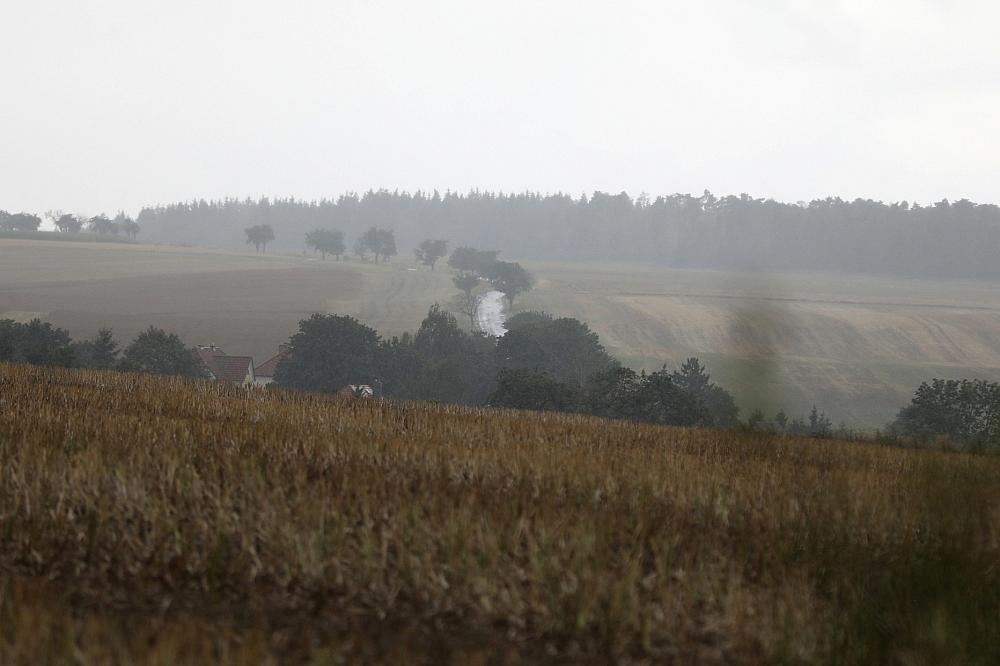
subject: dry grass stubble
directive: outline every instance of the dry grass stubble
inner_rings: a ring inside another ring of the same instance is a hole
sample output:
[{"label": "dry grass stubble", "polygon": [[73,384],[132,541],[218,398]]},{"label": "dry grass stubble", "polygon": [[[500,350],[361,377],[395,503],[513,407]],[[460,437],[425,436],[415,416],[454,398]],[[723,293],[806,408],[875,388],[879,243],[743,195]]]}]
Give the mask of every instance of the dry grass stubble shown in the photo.
[{"label": "dry grass stubble", "polygon": [[168,378],[0,365],[0,662],[156,663],[379,662],[530,663],[555,659],[591,663],[932,662],[945,658],[987,663],[1000,658],[1000,461],[994,458],[705,430],[670,429],[561,415],[341,401],[323,396],[243,389]]}]

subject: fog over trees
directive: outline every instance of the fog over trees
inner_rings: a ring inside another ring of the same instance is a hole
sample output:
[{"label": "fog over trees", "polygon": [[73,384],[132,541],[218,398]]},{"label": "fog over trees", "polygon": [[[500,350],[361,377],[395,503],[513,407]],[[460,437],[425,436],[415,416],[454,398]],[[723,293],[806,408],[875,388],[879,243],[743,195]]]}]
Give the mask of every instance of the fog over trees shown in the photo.
[{"label": "fog over trees", "polygon": [[833,198],[789,204],[755,197],[676,194],[656,197],[601,193],[577,196],[529,193],[510,194],[473,191],[468,194],[408,192],[380,190],[314,202],[284,199],[197,201],[143,209],[138,218],[146,240],[222,246],[239,245],[245,228],[266,224],[276,231],[275,248],[300,250],[302,236],[315,228],[336,228],[355,238],[374,227],[394,230],[399,247],[415,248],[426,238],[448,238],[456,245],[498,248],[507,256],[535,260],[638,261],[674,266],[729,269],[814,270],[938,277],[999,277],[1000,273],[1000,207],[963,200],[925,205]]}]

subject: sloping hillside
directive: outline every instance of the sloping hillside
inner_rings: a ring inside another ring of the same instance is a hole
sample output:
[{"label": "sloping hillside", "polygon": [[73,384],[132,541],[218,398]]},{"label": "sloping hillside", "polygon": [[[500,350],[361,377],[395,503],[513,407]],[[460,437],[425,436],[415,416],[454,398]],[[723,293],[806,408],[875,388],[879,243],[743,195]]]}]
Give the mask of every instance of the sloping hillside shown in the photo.
[{"label": "sloping hillside", "polygon": [[[637,368],[657,369],[664,363],[675,365],[691,354],[703,358],[716,379],[735,393],[745,415],[758,406],[770,416],[781,406],[793,416],[806,414],[814,403],[838,422],[869,428],[884,426],[909,399],[918,384],[933,377],[979,377],[1000,381],[1000,289],[991,282],[936,281],[819,274],[734,273],[626,265],[546,263],[525,265],[537,276],[537,287],[518,299],[518,309],[540,309],[585,320],[617,358]],[[165,246],[0,240],[0,317],[28,318],[39,315],[83,338],[106,324],[127,340],[150,324],[174,330],[190,343],[215,343],[230,352],[266,358],[295,330],[299,320],[316,311],[352,314],[389,336],[416,329],[432,303],[448,304],[457,292],[445,267],[431,273],[404,254],[388,265],[319,259],[312,255],[239,252]]]},{"label": "sloping hillside", "polygon": [[672,365],[693,354],[704,359],[718,381],[733,390],[745,412],[759,406],[770,416],[781,406],[793,414],[805,414],[815,403],[835,419],[853,426],[876,427],[886,424],[908,400],[917,384],[933,377],[980,377],[1000,380],[1000,292],[997,283],[915,280],[820,274],[739,273],[667,269],[629,265],[536,264],[530,267],[542,278],[536,289],[522,298],[521,307],[551,309],[587,320],[614,354],[626,363],[652,370],[665,363]]},{"label": "sloping hillside", "polygon": [[0,663],[583,663],[887,663],[995,663],[1000,658],[998,545],[1000,460],[990,457],[715,431],[673,429],[560,415],[386,404],[166,378],[0,365]]}]

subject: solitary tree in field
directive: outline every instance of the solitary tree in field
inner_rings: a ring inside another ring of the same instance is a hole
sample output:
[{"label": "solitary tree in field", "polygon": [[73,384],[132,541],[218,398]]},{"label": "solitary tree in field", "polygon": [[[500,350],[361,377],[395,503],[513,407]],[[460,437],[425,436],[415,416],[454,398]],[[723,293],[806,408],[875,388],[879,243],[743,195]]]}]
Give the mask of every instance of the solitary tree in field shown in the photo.
[{"label": "solitary tree in field", "polygon": [[447,240],[433,240],[429,239],[423,241],[414,251],[415,256],[419,262],[430,267],[433,273],[436,262],[447,254]]},{"label": "solitary tree in field", "polygon": [[245,229],[245,233],[247,237],[247,244],[253,244],[256,252],[266,252],[266,247],[267,243],[275,239],[273,229],[268,225],[257,225]]},{"label": "solitary tree in field", "polygon": [[355,246],[355,252],[363,257],[369,251],[374,254],[376,264],[380,261],[388,261],[390,257],[395,256],[397,252],[394,234],[392,230],[383,229],[376,227],[371,227],[359,238]]},{"label": "solitary tree in field", "polygon": [[470,330],[474,330],[476,326],[476,315],[478,307],[478,295],[475,293],[481,283],[477,275],[470,272],[459,272],[453,279],[453,283],[457,289],[461,291],[456,300],[456,304],[458,309],[461,313],[469,318],[470,324]]},{"label": "solitary tree in field", "polygon": [[317,229],[307,233],[306,238],[306,245],[315,251],[320,252],[324,260],[327,254],[333,255],[339,260],[346,250],[343,232],[334,230],[324,229]]},{"label": "solitary tree in field", "polygon": [[496,261],[490,268],[486,276],[496,289],[504,293],[512,310],[516,296],[530,289],[533,285],[533,277],[516,262],[510,262]]},{"label": "solitary tree in field", "polygon": [[187,348],[176,334],[169,334],[161,329],[150,326],[147,330],[139,334],[133,342],[124,350],[121,368],[128,371],[168,375],[177,375],[193,377],[206,377],[206,372],[195,349]]}]

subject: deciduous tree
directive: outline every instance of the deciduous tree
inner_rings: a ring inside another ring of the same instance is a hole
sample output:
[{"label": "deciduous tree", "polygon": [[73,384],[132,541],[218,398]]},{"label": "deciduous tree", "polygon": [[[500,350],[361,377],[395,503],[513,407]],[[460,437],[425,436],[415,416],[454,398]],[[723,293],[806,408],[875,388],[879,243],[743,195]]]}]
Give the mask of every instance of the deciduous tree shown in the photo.
[{"label": "deciduous tree", "polygon": [[929,383],[922,383],[915,393],[910,405],[903,408],[892,425],[893,433],[926,441],[938,438],[948,438],[964,446],[975,449],[993,448],[1000,449],[1000,384],[977,379],[954,380],[934,379]]},{"label": "deciduous tree", "polygon": [[256,225],[245,229],[246,239],[247,244],[253,244],[256,252],[266,252],[267,243],[273,241],[275,237],[273,230],[269,225],[264,224],[262,225]]},{"label": "deciduous tree", "polygon": [[176,334],[168,333],[161,329],[151,326],[136,337],[124,350],[120,366],[123,370],[156,374],[196,377],[206,377],[207,373],[196,351],[186,346]]},{"label": "deciduous tree", "polygon": [[118,224],[110,219],[105,214],[100,214],[89,219],[87,223],[88,230],[99,235],[118,235],[120,230]]},{"label": "deciduous tree", "polygon": [[333,255],[339,260],[346,250],[343,232],[329,229],[316,229],[306,234],[306,245],[316,251],[320,252],[324,261],[327,254]]},{"label": "deciduous tree", "polygon": [[573,318],[559,318],[515,327],[497,341],[498,365],[506,368],[539,370],[545,372],[558,381],[582,388],[588,377],[613,365],[614,361],[601,344],[598,336],[585,324]]},{"label": "deciduous tree", "polygon": [[480,280],[475,273],[468,272],[461,272],[453,277],[453,283],[460,292],[455,301],[455,305],[460,312],[469,319],[470,329],[474,331],[476,327],[476,316],[478,308],[478,296],[477,292],[481,284]]},{"label": "deciduous tree", "polygon": [[500,251],[482,251],[466,246],[454,248],[448,260],[448,265],[452,268],[458,271],[472,273],[484,277],[488,274],[490,268],[496,261]]},{"label": "deciduous tree", "polygon": [[33,214],[23,213],[10,214],[0,210],[0,230],[7,231],[37,231],[41,223],[41,218]]},{"label": "deciduous tree", "polygon": [[60,233],[78,233],[82,230],[84,222],[78,217],[72,214],[59,213],[57,218],[52,221]]},{"label": "deciduous tree", "polygon": [[433,273],[436,262],[447,254],[447,246],[448,242],[445,240],[432,240],[428,239],[423,241],[414,251],[417,260],[421,263],[430,267]]},{"label": "deciduous tree", "polygon": [[530,289],[533,285],[533,278],[519,263],[497,261],[492,264],[486,277],[495,288],[504,293],[512,310],[516,296]]},{"label": "deciduous tree", "polygon": [[315,391],[336,392],[350,384],[370,384],[378,375],[378,355],[380,338],[376,331],[348,316],[315,314],[299,323],[299,331],[290,338],[287,353],[276,369],[275,383],[290,388]]}]

